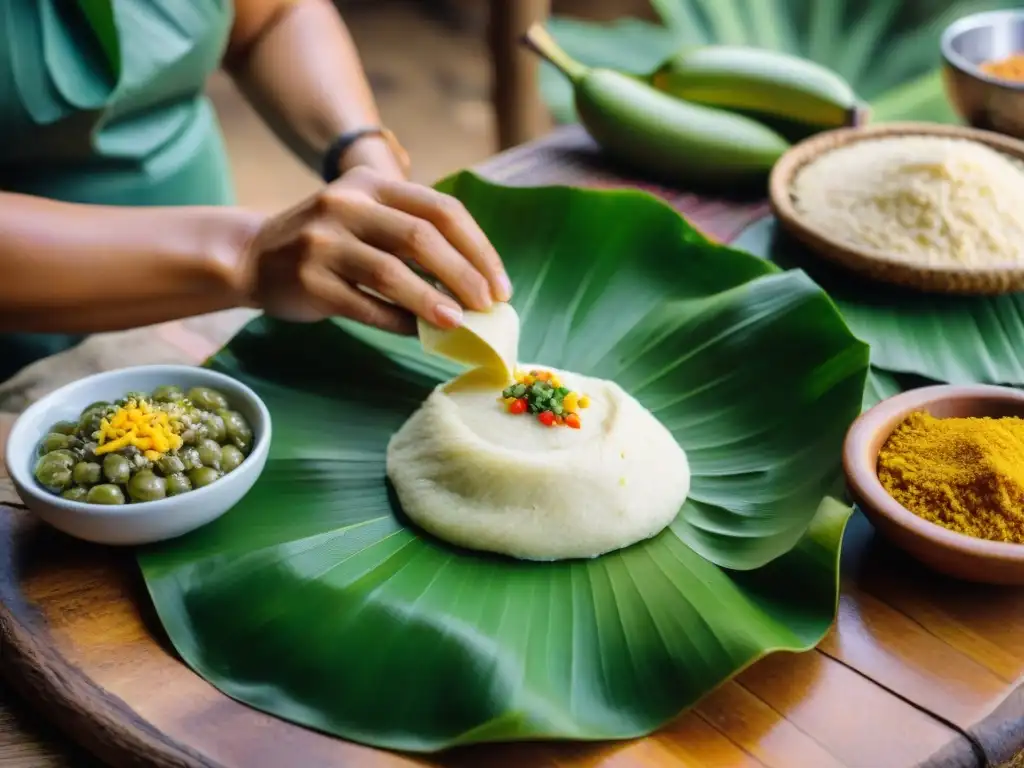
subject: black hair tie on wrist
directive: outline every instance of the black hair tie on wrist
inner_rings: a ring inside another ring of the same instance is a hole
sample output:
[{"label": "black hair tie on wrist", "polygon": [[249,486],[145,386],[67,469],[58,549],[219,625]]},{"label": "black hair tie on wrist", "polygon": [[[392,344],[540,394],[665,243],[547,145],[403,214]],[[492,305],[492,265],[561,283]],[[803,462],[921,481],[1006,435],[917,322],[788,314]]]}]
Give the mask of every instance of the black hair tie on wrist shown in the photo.
[{"label": "black hair tie on wrist", "polygon": [[346,151],[357,141],[366,136],[375,135],[387,138],[387,130],[381,126],[366,126],[341,133],[330,145],[324,155],[321,170],[321,176],[326,183],[330,183],[336,180],[341,174],[340,165],[341,159]]}]

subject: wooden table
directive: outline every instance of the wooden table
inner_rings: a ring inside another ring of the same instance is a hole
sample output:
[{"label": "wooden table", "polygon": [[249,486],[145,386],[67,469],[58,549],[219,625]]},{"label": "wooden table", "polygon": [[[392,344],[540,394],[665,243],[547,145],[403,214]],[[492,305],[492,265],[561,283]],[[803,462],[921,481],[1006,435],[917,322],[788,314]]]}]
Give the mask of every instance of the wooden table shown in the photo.
[{"label": "wooden table", "polygon": [[[438,765],[453,766],[568,766],[614,768],[653,766],[820,768],[929,765],[957,767],[1005,764],[1024,748],[1024,590],[987,588],[945,580],[910,562],[876,538],[863,518],[853,519],[844,544],[842,593],[836,627],[814,652],[771,656],[722,686],[653,738],[627,743],[520,745],[483,752],[471,749],[421,760],[387,755],[294,728],[292,739],[338,753],[352,766]],[[0,572],[13,575],[0,580],[0,634],[3,672],[54,721],[83,741],[109,749],[111,738],[145,746],[154,740],[152,722],[175,739],[216,744],[217,759],[204,762],[184,753],[159,765],[288,765],[290,744],[283,744],[276,755],[246,753],[247,744],[221,744],[204,724],[204,713],[217,710],[245,720],[253,730],[287,728],[281,722],[231,702],[182,667],[157,638],[128,556],[77,544],[33,524],[24,513],[0,507]],[[577,129],[569,127],[538,143],[503,154],[481,167],[490,177],[516,184],[565,183],[613,186],[628,183],[601,167],[587,138]],[[95,764],[7,691],[0,691],[0,767],[88,766]],[[760,202],[736,205],[648,187],[667,198],[710,234],[727,240],[766,210]],[[73,694],[85,685],[67,661],[88,672],[89,683],[107,711],[119,711],[131,721],[127,730],[84,728],[82,717],[55,690]],[[178,334],[183,360],[200,360],[212,350],[199,337]],[[10,554],[26,536],[35,540],[33,554],[12,566]],[[45,647],[25,643],[19,632],[27,626],[45,633]],[[110,638],[115,638],[134,655],[132,665],[110,652]],[[176,696],[153,697],[155,686],[174,688]],[[84,633],[95,641],[86,647],[72,639]],[[153,331],[175,338],[173,326]],[[96,574],[105,574],[102,588],[95,588]]]}]

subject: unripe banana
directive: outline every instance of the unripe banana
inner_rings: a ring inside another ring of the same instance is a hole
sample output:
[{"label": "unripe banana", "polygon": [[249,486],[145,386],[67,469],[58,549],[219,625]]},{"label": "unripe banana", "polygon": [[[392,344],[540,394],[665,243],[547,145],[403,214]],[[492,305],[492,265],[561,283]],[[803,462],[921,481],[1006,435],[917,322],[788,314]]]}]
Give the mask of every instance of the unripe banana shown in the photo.
[{"label": "unripe banana", "polygon": [[854,92],[848,83],[831,70],[805,59],[771,50],[734,46],[703,46],[683,51],[669,59],[651,75],[650,82],[657,89],[678,98],[708,106],[757,112],[827,129],[856,124],[864,117]]},{"label": "unripe banana", "polygon": [[755,120],[728,112],[679,100],[659,91],[635,77],[605,69],[591,69],[571,59],[539,25],[534,25],[523,40],[527,45],[558,68],[573,83],[576,106],[581,122],[598,144],[611,156],[651,174],[679,181],[692,181],[706,187],[739,184],[765,177],[776,161],[790,146],[782,136]]}]

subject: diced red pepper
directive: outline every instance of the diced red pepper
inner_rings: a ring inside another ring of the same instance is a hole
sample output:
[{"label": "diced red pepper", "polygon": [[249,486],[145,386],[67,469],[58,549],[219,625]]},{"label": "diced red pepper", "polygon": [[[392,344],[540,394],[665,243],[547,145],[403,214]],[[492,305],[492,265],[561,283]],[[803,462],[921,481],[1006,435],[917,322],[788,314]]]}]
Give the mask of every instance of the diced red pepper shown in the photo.
[{"label": "diced red pepper", "polygon": [[545,426],[549,427],[554,425],[555,421],[555,415],[550,411],[543,411],[538,414],[538,420]]},{"label": "diced red pepper", "polygon": [[519,398],[508,405],[508,413],[515,415],[523,414],[527,410],[528,406],[527,400],[524,398]]}]

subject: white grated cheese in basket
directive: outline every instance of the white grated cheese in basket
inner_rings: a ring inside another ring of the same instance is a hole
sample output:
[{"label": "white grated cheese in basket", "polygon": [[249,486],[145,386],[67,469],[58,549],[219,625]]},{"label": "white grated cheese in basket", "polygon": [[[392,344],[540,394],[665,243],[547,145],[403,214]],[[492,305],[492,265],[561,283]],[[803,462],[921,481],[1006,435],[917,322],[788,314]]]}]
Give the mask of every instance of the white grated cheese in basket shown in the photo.
[{"label": "white grated cheese in basket", "polygon": [[793,204],[811,227],[847,244],[922,266],[953,266],[981,268],[1024,265],[1024,164],[1001,153],[970,140],[925,136],[902,136],[860,141],[826,153],[803,168],[794,179]]}]

